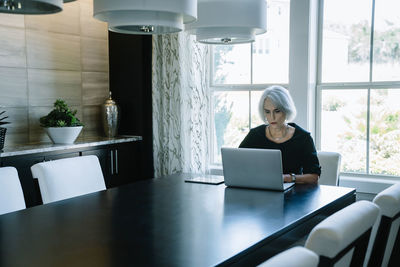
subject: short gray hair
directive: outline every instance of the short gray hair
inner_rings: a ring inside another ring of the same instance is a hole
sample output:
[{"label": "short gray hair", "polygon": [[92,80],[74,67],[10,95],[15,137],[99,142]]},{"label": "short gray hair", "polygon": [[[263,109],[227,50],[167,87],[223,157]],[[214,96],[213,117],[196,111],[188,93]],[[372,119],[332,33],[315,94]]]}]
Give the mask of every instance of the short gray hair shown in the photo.
[{"label": "short gray hair", "polygon": [[264,103],[267,98],[279,109],[284,113],[286,117],[286,121],[292,121],[296,116],[296,108],[294,104],[293,100],[288,90],[281,86],[274,85],[265,89],[262,94],[259,101],[259,114],[261,119],[267,124],[267,121],[264,112]]}]

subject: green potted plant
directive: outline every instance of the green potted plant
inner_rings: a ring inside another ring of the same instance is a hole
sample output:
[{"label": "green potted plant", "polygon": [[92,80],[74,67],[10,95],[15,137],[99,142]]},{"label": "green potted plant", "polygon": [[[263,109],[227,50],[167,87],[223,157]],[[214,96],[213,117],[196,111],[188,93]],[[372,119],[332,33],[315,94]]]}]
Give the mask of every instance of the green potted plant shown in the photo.
[{"label": "green potted plant", "polygon": [[[3,127],[0,127],[0,150],[3,149],[5,140],[6,131],[7,129]],[[0,126],[3,125],[11,123],[3,120],[8,119],[8,116],[4,116],[3,114],[7,111],[0,111]]]},{"label": "green potted plant", "polygon": [[54,144],[73,144],[80,133],[83,127],[83,123],[76,117],[77,110],[72,111],[64,101],[60,99],[57,99],[54,104],[54,109],[48,114],[40,118],[40,125],[45,128],[46,132]]}]

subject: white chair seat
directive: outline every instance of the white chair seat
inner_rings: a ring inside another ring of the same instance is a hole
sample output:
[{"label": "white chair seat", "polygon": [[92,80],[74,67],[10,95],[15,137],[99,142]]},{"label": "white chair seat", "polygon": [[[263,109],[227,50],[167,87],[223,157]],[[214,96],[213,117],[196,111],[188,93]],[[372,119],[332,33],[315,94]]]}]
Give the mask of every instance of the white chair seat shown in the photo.
[{"label": "white chair seat", "polygon": [[319,260],[318,255],[311,251],[303,247],[298,246],[289,249],[278,254],[264,262],[258,266],[265,267],[317,267]]},{"label": "white chair seat", "polygon": [[38,163],[32,166],[31,169],[33,177],[38,179],[43,203],[47,203],[82,195],[106,189],[103,174],[97,157],[90,155],[91,156],[86,156],[70,158]]},{"label": "white chair seat", "polygon": [[14,167],[2,167],[0,170],[0,215],[3,214],[19,210],[26,208],[24,197],[17,171]]},{"label": "white chair seat", "polygon": [[[353,249],[352,256],[357,263],[360,267],[364,261],[367,246],[371,230],[379,214],[379,207],[368,201],[359,201],[340,210],[327,218],[313,228],[306,241],[305,247],[320,255],[320,266],[322,266],[337,262],[343,258],[341,256],[347,255],[343,260],[348,260],[348,254]],[[340,261],[345,266],[349,266],[346,262]]]}]

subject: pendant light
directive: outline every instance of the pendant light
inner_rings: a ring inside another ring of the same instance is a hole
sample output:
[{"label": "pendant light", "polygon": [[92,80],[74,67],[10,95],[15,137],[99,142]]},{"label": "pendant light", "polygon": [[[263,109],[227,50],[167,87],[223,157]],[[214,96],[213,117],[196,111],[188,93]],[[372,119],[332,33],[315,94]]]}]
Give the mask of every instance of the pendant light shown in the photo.
[{"label": "pendant light", "polygon": [[255,35],[265,33],[266,31],[266,10],[267,8],[265,0],[198,0],[198,18],[196,22],[186,25],[185,29],[191,34],[195,35],[198,42],[209,44],[233,44],[255,42]]},{"label": "pendant light", "polygon": [[103,21],[108,22],[109,30],[115,32],[133,34],[160,34],[178,32],[183,30],[183,24],[195,21],[197,16],[197,0],[94,0],[94,18]]},{"label": "pendant light", "polygon": [[56,13],[62,11],[63,7],[63,0],[0,0],[0,13],[23,14],[33,15],[44,14],[49,14]]}]

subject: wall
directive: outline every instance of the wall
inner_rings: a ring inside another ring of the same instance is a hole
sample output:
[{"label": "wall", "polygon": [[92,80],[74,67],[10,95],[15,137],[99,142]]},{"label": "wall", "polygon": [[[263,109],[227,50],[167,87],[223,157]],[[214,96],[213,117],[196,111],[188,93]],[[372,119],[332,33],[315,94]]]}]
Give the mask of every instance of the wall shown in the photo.
[{"label": "wall", "polygon": [[74,109],[78,110],[77,116],[84,122],[85,126],[80,138],[101,134],[100,106],[108,96],[109,87],[108,76],[108,35],[107,24],[93,19],[93,0],[80,0],[64,4],[64,10],[60,13],[49,15],[16,15],[0,13],[0,102],[1,110],[6,110],[12,124],[7,125],[6,146],[31,142],[46,142],[50,141],[39,124],[38,119],[50,111],[54,102],[57,98],[62,98]]},{"label": "wall", "polygon": [[318,0],[299,0],[297,1],[291,1],[290,27],[289,74],[289,88],[297,109],[297,115],[294,121],[310,132],[315,139],[315,100],[316,84],[317,62],[317,30]]}]

